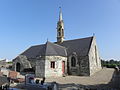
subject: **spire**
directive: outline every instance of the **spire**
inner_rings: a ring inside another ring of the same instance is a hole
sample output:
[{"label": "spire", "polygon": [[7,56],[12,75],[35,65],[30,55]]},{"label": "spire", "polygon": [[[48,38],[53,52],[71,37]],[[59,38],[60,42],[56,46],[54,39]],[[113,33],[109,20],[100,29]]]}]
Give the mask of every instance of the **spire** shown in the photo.
[{"label": "spire", "polygon": [[61,7],[59,7],[60,9],[59,17],[59,21],[62,21],[62,11]]},{"label": "spire", "polygon": [[60,6],[59,9],[60,7],[59,20],[57,23],[57,43],[62,43],[64,40],[64,23],[62,17],[62,11]]}]

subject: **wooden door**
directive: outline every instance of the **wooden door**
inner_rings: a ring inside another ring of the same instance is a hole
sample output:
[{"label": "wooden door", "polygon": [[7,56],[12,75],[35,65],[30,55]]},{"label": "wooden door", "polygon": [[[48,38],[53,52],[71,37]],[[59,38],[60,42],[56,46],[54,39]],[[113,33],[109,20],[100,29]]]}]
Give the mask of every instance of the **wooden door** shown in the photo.
[{"label": "wooden door", "polygon": [[64,75],[65,71],[65,61],[62,61],[62,72]]}]

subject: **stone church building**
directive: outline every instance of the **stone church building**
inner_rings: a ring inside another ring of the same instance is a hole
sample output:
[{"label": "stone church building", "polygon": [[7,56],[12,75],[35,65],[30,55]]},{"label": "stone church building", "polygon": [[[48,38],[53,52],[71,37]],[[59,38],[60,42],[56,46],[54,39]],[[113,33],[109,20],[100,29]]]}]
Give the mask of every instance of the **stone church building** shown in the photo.
[{"label": "stone church building", "polygon": [[64,23],[62,17],[62,13],[60,9],[59,20],[57,24],[57,42],[53,42],[53,43],[48,41],[44,44],[33,46],[32,46],[18,56],[13,60],[13,69],[18,72],[21,72],[32,71],[34,72],[36,77],[49,77],[53,76],[56,77],[60,77],[65,75],[69,75],[86,76],[90,76],[101,69],[101,61],[99,55],[95,36],[88,37],[84,38],[70,40],[64,41]]}]

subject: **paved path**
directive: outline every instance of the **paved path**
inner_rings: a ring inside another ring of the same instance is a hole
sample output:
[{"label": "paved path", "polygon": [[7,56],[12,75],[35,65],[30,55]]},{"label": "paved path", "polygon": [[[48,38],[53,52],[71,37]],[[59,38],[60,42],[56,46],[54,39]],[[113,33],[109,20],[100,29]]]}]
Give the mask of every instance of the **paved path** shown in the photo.
[{"label": "paved path", "polygon": [[[46,78],[46,82],[51,82],[55,81],[55,82],[59,83],[59,88],[60,86],[61,90],[71,90],[71,88],[75,88],[73,89],[77,90],[78,87],[82,89],[79,90],[86,90],[81,88],[92,88],[92,90],[120,90],[120,89],[110,89],[113,88],[116,86],[118,86],[118,82],[120,82],[117,78],[119,77],[115,75],[117,74],[114,72],[116,70],[108,68],[103,68],[102,70],[96,73],[90,77],[80,76],[69,76],[57,78],[53,77],[49,78]],[[116,78],[112,79],[114,78],[112,77],[118,77]]]}]

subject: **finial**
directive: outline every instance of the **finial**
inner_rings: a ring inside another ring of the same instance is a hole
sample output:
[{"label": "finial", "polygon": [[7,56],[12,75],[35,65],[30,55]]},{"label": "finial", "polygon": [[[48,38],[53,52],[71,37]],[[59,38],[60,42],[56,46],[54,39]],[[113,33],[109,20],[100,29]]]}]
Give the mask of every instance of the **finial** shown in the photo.
[{"label": "finial", "polygon": [[59,8],[61,9],[61,5]]},{"label": "finial", "polygon": [[59,20],[60,22],[62,19],[62,11],[61,7],[59,7],[60,9]]},{"label": "finial", "polygon": [[93,36],[95,36],[95,33],[93,33]]},{"label": "finial", "polygon": [[48,43],[48,39],[47,37],[47,41]]}]

